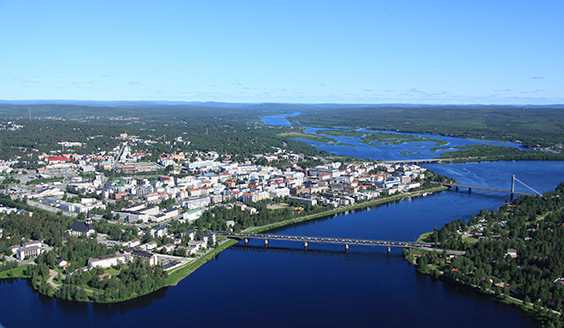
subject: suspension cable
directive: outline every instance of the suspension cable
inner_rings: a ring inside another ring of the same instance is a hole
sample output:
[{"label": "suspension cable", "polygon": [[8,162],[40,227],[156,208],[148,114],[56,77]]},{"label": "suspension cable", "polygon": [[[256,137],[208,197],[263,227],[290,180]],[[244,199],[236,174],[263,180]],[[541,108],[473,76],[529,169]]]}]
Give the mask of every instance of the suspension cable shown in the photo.
[{"label": "suspension cable", "polygon": [[526,187],[540,195],[542,195],[542,194],[531,187],[527,185],[526,184],[515,177],[514,179]]}]

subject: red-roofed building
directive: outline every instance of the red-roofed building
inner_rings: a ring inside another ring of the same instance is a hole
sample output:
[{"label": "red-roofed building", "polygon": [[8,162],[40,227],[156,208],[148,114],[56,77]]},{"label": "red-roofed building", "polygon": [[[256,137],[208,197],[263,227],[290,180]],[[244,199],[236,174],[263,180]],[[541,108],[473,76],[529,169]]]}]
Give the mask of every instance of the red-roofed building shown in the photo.
[{"label": "red-roofed building", "polygon": [[54,156],[52,157],[47,157],[46,160],[47,160],[49,164],[53,164],[64,163],[70,161],[71,159],[66,157],[58,156]]},{"label": "red-roofed building", "polygon": [[258,199],[257,195],[252,193],[243,193],[242,200],[242,201],[247,202],[256,202]]}]

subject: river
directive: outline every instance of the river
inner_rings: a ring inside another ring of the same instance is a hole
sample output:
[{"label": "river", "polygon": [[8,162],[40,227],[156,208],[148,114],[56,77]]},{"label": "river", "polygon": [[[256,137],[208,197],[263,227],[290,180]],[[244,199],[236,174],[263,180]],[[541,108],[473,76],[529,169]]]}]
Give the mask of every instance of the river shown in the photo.
[{"label": "river", "polygon": [[[311,244],[306,252],[301,244],[272,240],[267,250],[259,240],[251,240],[248,247],[238,245],[225,251],[178,284],[138,299],[114,305],[96,305],[56,300],[35,294],[24,280],[0,280],[0,323],[7,327],[127,327],[131,326],[250,327],[348,327],[352,326],[381,327],[477,327],[540,327],[536,320],[511,306],[497,302],[483,295],[421,275],[401,257],[401,249],[394,249],[388,255],[385,248],[353,246],[346,253],[342,245]],[[510,196],[486,191],[461,191],[442,192],[321,219],[301,223],[278,229],[273,233],[393,240],[415,240],[418,235],[455,219],[467,219],[482,209],[495,210]],[[440,164],[427,165],[436,172],[452,176],[462,183],[471,183],[507,189],[512,174],[539,192],[553,190],[564,178],[564,162],[493,162],[489,163]]]},{"label": "river", "polygon": [[[321,142],[298,138],[293,140],[298,140],[330,153],[352,157],[386,161],[412,159],[426,159],[440,157],[441,153],[456,150],[453,148],[473,145],[489,145],[519,148],[521,144],[510,142],[501,142],[490,140],[480,140],[423,134],[409,133],[389,131],[378,131],[359,128],[351,130],[347,130],[347,128],[335,129],[308,127],[304,127],[304,133],[314,135],[323,136],[337,141],[333,143],[322,143]],[[370,145],[362,143],[362,138],[344,135],[340,136],[327,135],[322,132],[327,130],[365,132],[366,134],[375,133],[394,135],[404,135],[418,137],[418,141],[407,142],[403,143],[395,142],[385,144],[381,143],[371,142]],[[262,117],[261,119],[265,125],[278,126],[292,126],[292,124],[285,118],[299,116],[302,112],[294,112],[296,113],[273,116]],[[437,146],[436,141],[441,140],[444,144]]]}]

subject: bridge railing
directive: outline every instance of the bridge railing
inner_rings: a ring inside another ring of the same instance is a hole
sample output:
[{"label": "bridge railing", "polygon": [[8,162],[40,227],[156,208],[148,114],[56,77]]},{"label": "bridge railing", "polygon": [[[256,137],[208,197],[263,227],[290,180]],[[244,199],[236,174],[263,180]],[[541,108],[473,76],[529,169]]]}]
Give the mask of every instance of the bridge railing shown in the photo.
[{"label": "bridge railing", "polygon": [[422,243],[407,241],[396,241],[378,240],[360,239],[342,238],[326,237],[304,236],[279,235],[271,234],[234,233],[233,233],[218,232],[219,235],[229,238],[240,239],[240,240],[247,239],[279,240],[288,241],[323,243],[349,245],[375,246],[411,248],[433,247],[433,243]]}]

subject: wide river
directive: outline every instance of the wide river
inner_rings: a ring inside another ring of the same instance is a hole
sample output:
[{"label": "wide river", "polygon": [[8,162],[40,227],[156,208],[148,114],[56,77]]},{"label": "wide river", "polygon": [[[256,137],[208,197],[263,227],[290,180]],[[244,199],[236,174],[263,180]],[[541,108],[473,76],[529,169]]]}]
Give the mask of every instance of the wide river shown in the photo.
[{"label": "wide river", "polygon": [[[533,318],[512,307],[495,301],[483,295],[419,274],[402,258],[400,249],[394,249],[388,255],[385,248],[353,246],[346,253],[343,246],[311,244],[307,251],[298,243],[272,241],[266,250],[259,240],[251,240],[248,247],[237,245],[225,251],[174,287],[166,288],[145,297],[114,305],[96,305],[55,300],[34,293],[25,280],[0,280],[0,323],[6,327],[197,327],[393,327],[540,327],[539,323]],[[461,191],[448,191],[298,224],[279,229],[274,233],[393,240],[415,240],[418,235],[455,219],[466,219],[483,209],[496,209],[510,196],[484,191]],[[564,162],[492,162],[460,164],[435,164],[426,166],[437,172],[456,178],[459,182],[508,189],[511,174],[539,192],[553,190],[564,178]]]}]

